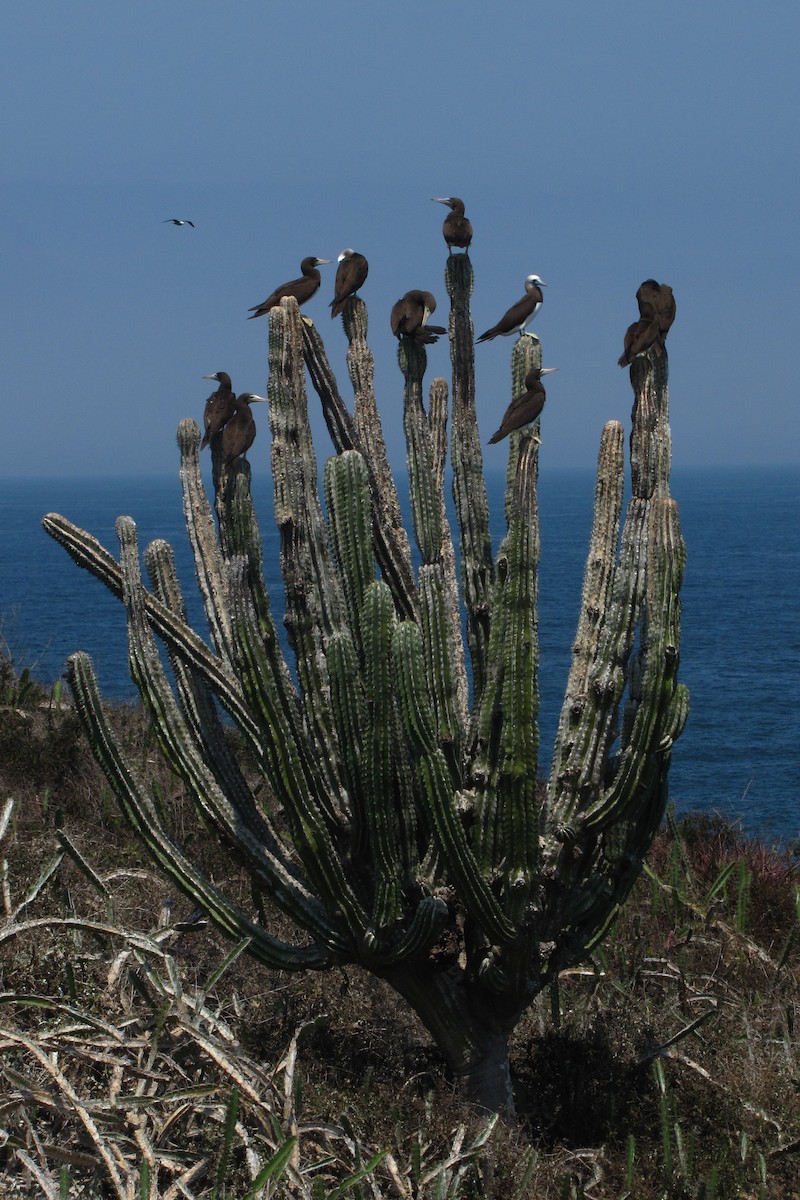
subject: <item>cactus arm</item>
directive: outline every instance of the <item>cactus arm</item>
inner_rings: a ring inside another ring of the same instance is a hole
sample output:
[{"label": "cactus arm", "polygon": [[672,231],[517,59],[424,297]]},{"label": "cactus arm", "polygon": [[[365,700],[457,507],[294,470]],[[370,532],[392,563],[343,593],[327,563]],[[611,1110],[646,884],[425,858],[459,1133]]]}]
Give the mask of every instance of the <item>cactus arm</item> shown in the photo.
[{"label": "cactus arm", "polygon": [[[264,796],[262,791],[262,807],[256,806],[212,699],[212,694],[204,678],[196,671],[186,665],[178,655],[170,651],[170,659],[180,698],[181,707],[197,748],[201,750],[224,795],[228,796],[236,812],[246,823],[267,857],[275,860],[280,872],[294,879],[300,888],[307,892],[308,884],[287,856],[286,850],[272,824],[264,814]],[[152,586],[162,601],[183,621],[186,617],[171,546],[160,538],[146,547],[145,560]],[[268,804],[277,805],[274,796],[269,792]],[[144,602],[146,593],[142,590],[139,594]]]},{"label": "cactus arm", "polygon": [[398,816],[407,817],[397,813],[394,784],[393,709],[395,704],[391,676],[391,644],[396,624],[393,600],[387,585],[376,581],[368,590],[365,599],[363,620],[365,635],[365,676],[367,695],[367,722],[364,751],[366,814],[372,872],[375,879],[373,920],[380,929],[400,918],[402,909],[401,876],[403,857],[400,853]]},{"label": "cactus arm", "polygon": [[393,643],[393,657],[404,726],[417,754],[417,771],[440,853],[447,866],[448,874],[457,887],[468,909],[486,935],[496,941],[510,941],[514,936],[514,927],[504,915],[480,872],[470,848],[453,800],[452,786],[444,757],[437,744],[433,716],[425,685],[422,644],[419,629],[411,621],[398,624]]},{"label": "cactus arm", "polygon": [[[169,646],[168,651],[184,717],[191,732],[196,747],[203,747],[206,759],[212,767],[224,791],[233,797],[236,808],[245,813],[251,822],[259,820],[259,815],[227,739],[211,690],[202,676],[184,662]],[[187,617],[171,545],[162,539],[156,539],[146,547],[144,557],[153,593],[185,624]]]},{"label": "cactus arm", "polygon": [[405,379],[403,414],[403,425],[407,447],[407,459],[412,519],[415,536],[423,562],[427,564],[438,561],[442,542],[442,511],[435,484],[431,440],[422,402],[422,383],[427,357],[424,347],[404,338],[400,345],[398,357]]},{"label": "cactus arm", "polygon": [[343,801],[335,727],[330,709],[324,645],[331,634],[347,628],[345,600],[339,575],[331,559],[328,533],[317,490],[317,468],[308,416],[302,356],[302,324],[296,300],[286,297],[269,315],[269,416],[273,439],[271,449],[276,521],[279,529],[286,602],[284,621],[294,653],[307,723],[323,773],[327,776],[330,799],[324,807],[334,815]]},{"label": "cactus arm", "polygon": [[[528,371],[534,367],[542,368],[542,356],[541,345],[535,335],[527,334],[515,342],[511,355],[511,395],[512,399],[525,391],[524,381]],[[517,474],[517,464],[524,431],[515,431],[508,437],[508,458],[506,470],[506,482],[504,506],[506,522],[510,522]],[[538,434],[540,420],[536,420],[534,431]]]},{"label": "cactus arm", "polygon": [[412,619],[417,611],[417,599],[408,540],[403,526],[397,494],[388,464],[380,419],[374,402],[374,363],[366,342],[366,308],[360,298],[354,297],[343,316],[349,340],[348,363],[355,391],[355,419],[351,417],[341,398],[319,334],[314,326],[304,322],[302,330],[304,356],[312,383],[320,399],[331,439],[337,454],[354,449],[362,453],[367,464],[373,508],[373,528],[374,552],[386,581],[392,589],[399,612]]},{"label": "cactus arm", "polygon": [[349,635],[342,633],[333,635],[327,646],[327,663],[331,689],[331,704],[342,754],[342,766],[343,776],[350,803],[350,852],[353,863],[358,865],[365,861],[368,851],[366,824],[366,798],[364,790],[363,762],[366,725],[366,700],[363,680],[359,668],[359,657]]},{"label": "cactus arm", "polygon": [[397,491],[389,466],[382,426],[377,407],[374,388],[374,360],[367,342],[368,319],[366,305],[359,297],[354,297],[342,316],[348,343],[347,364],[354,395],[354,423],[361,448],[370,467],[374,512],[374,532],[376,552],[385,579],[391,588],[400,614],[404,618],[413,619],[417,612],[417,599],[408,537],[404,527]]},{"label": "cactus arm", "polygon": [[671,459],[671,437],[669,423],[668,358],[665,350],[660,356],[652,352],[634,359],[629,372],[634,395],[630,452],[632,495],[646,500],[656,495],[662,499],[669,496],[669,486]]},{"label": "cactus arm", "polygon": [[474,696],[480,697],[485,680],[491,611],[491,592],[494,574],[487,496],[483,473],[483,461],[475,407],[474,332],[470,316],[469,301],[473,286],[472,268],[467,255],[453,255],[447,259],[445,281],[451,302],[450,323],[450,340],[452,375],[451,461],[453,472],[453,494],[461,541],[461,568],[464,602],[467,614],[467,643],[471,658]]},{"label": "cactus arm", "polygon": [[229,567],[236,575],[231,585],[232,624],[247,697],[258,717],[262,729],[261,752],[263,767],[285,811],[291,827],[295,847],[313,885],[329,912],[343,914],[357,946],[370,941],[373,935],[362,906],[346,877],[344,868],[333,842],[327,817],[327,775],[316,748],[301,724],[297,710],[287,700],[258,631],[252,600],[242,582],[246,566],[243,560],[233,560]]},{"label": "cactus arm", "polygon": [[579,623],[573,647],[573,654],[560,721],[559,741],[555,761],[560,757],[560,751],[569,726],[572,710],[580,705],[588,684],[588,676],[596,657],[599,633],[603,625],[609,601],[622,507],[624,470],[623,449],[623,427],[618,421],[606,423],[602,432],[595,489],[594,519],[583,583]]},{"label": "cactus arm", "polygon": [[422,898],[415,910],[409,926],[400,939],[386,948],[382,945],[370,960],[370,964],[384,968],[396,965],[407,959],[418,959],[433,945],[444,927],[448,917],[448,909],[446,903],[438,897],[427,896]]},{"label": "cactus arm", "polygon": [[437,698],[437,705],[447,713],[447,726],[451,739],[458,731],[458,737],[454,747],[454,758],[460,758],[461,746],[469,717],[469,690],[465,661],[455,552],[445,502],[444,485],[447,442],[448,390],[445,380],[437,378],[431,382],[429,393],[428,427],[432,459],[433,482],[440,509],[440,519],[442,534],[438,570],[441,580],[442,603],[448,626],[442,622],[441,633],[437,634],[437,642],[431,646],[435,657],[440,645],[448,647],[445,701]]},{"label": "cactus arm", "polygon": [[342,581],[347,606],[348,620],[355,644],[362,649],[361,613],[365,594],[374,577],[375,572],[371,538],[372,517],[366,463],[357,451],[347,451],[328,460],[324,470],[324,485],[332,547]]},{"label": "cactus arm", "polygon": [[473,774],[476,802],[474,841],[482,871],[486,872],[492,864],[502,864],[504,905],[512,920],[520,921],[535,885],[538,854],[538,801],[536,791],[536,772],[538,749],[538,644],[536,571],[539,557],[538,507],[536,499],[537,445],[533,439],[523,434],[515,451],[516,477],[509,506],[509,528],[498,555],[492,609],[493,615],[489,660],[493,665],[482,694],[473,753]]},{"label": "cactus arm", "polygon": [[438,742],[447,759],[454,786],[461,786],[463,769],[462,754],[465,729],[463,661],[459,633],[454,628],[454,615],[451,607],[447,576],[443,564],[423,565],[420,569],[420,589],[421,603],[420,626],[422,632],[428,688],[432,700],[438,732]]},{"label": "cactus arm", "polygon": [[444,499],[444,480],[447,452],[448,386],[445,379],[438,377],[432,380],[429,388],[428,427],[431,449],[431,460],[436,492]]},{"label": "cactus arm", "polygon": [[[408,452],[408,470],[413,527],[423,563],[420,572],[420,622],[425,650],[426,674],[440,732],[440,742],[445,751],[455,783],[460,782],[460,751],[466,719],[467,682],[464,664],[452,547],[444,504],[442,448],[445,444],[446,398],[441,385],[431,389],[437,398],[433,417],[426,420],[422,404],[422,382],[427,356],[423,347],[404,339],[399,349],[399,361],[405,377],[403,422]],[[449,557],[445,550],[447,544],[452,549]]]},{"label": "cactus arm", "polygon": [[213,642],[220,656],[231,663],[231,637],[227,611],[227,598],[225,591],[223,557],[219,547],[213,513],[202,482],[199,459],[200,429],[192,419],[184,419],[179,423],[178,442],[180,453],[180,475],[186,524],[194,559],[196,576]]},{"label": "cactus arm", "polygon": [[316,935],[332,941],[333,931],[320,906],[296,875],[290,877],[284,861],[265,853],[264,836],[269,840],[269,832],[259,818],[251,797],[240,807],[218,786],[181,714],[166,678],[146,616],[143,587],[140,579],[136,527],[128,517],[117,521],[128,619],[130,667],[132,676],[149,711],[163,752],[175,771],[181,776],[201,809],[223,833],[229,844],[235,847],[260,885],[273,892],[281,906],[287,908],[302,925],[313,923]]},{"label": "cactus arm", "polygon": [[[574,672],[588,679],[588,696],[607,705],[589,717],[595,733],[582,744],[589,750],[582,765],[576,753],[577,740],[567,750],[576,769],[573,776],[554,765],[547,801],[555,794],[558,802],[548,811],[548,850],[545,874],[555,899],[548,920],[556,938],[556,926],[572,928],[550,965],[550,971],[573,960],[601,939],[639,873],[642,860],[662,817],[667,797],[666,781],[672,743],[682,730],[688,709],[688,691],[677,682],[680,606],[684,553],[676,505],[669,497],[669,436],[666,362],[651,354],[637,361],[631,373],[635,394],[631,448],[634,482],[609,604],[596,639],[595,659],[588,672],[583,665]],[[627,687],[617,754],[608,762],[608,746],[622,692]],[[638,649],[629,662],[630,650],[638,627]],[[588,717],[584,709],[572,725],[583,726]],[[615,496],[616,489],[598,489]]]},{"label": "cactus arm", "polygon": [[516,484],[507,540],[509,568],[501,600],[509,612],[504,623],[507,630],[502,653],[506,666],[503,678],[502,708],[504,717],[502,730],[501,799],[504,813],[505,887],[506,908],[513,921],[521,920],[535,884],[538,854],[538,810],[536,792],[536,776],[538,756],[538,669],[537,572],[539,557],[539,532],[536,487],[538,448],[535,441],[522,435],[519,453]]},{"label": "cactus arm", "polygon": [[574,786],[579,777],[579,756],[585,751],[599,698],[589,684],[598,657],[600,638],[606,627],[613,583],[622,501],[624,464],[623,457],[623,430],[619,422],[609,422],[602,432],[595,489],[594,519],[584,577],[579,622],[573,648],[573,657],[559,722],[549,786],[551,795],[564,797],[564,806],[558,805],[558,820],[567,821],[571,810],[565,796],[574,796]]},{"label": "cactus arm", "polygon": [[[168,607],[150,593],[145,594],[145,604],[148,621],[166,645],[188,665],[203,675],[228,712],[254,748],[258,748],[259,728],[245,704],[240,684],[227,665],[211,651],[193,629],[175,617]],[[121,568],[111,554],[92,536],[58,514],[49,513],[42,520],[44,530],[66,549],[77,565],[87,570],[107,586],[120,600],[123,596],[123,580]]]},{"label": "cactus arm", "polygon": [[112,782],[129,821],[165,873],[183,893],[203,908],[222,931],[234,939],[250,938],[249,953],[269,967],[288,970],[323,969],[338,961],[331,949],[320,946],[297,947],[288,945],[273,937],[251,921],[197,870],[163,828],[156,808],[120,752],[107,723],[89,658],[83,652],[70,656],[67,665],[67,674],[90,745],[98,762]]},{"label": "cactus arm", "polygon": [[673,699],[676,688],[680,607],[678,597],[683,574],[684,551],[675,503],[671,500],[654,500],[651,505],[646,599],[643,610],[639,657],[636,673],[632,673],[629,711],[623,724],[620,749],[615,757],[613,781],[594,805],[585,812],[582,823],[586,829],[601,828],[611,820],[624,816],[636,797],[642,777],[657,768],[659,758],[681,730],[675,722]]}]

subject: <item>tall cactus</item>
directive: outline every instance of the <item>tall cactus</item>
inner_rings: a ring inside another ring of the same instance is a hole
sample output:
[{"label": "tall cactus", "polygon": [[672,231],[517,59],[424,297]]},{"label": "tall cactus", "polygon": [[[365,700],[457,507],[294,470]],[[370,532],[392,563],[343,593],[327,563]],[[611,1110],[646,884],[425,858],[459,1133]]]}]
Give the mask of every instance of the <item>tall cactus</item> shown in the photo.
[{"label": "tall cactus", "polygon": [[[141,579],[135,525],[119,519],[119,563],[88,534],[54,513],[44,518],[45,529],[124,602],[128,613],[130,669],[167,758],[206,821],[251,875],[254,887],[288,914],[302,933],[300,944],[284,942],[250,918],[192,863],[109,730],[90,661],[82,652],[69,658],[68,675],[92,745],[128,819],[169,877],[230,936],[249,939],[249,953],[270,967],[304,971],[352,961],[386,980],[416,1011],[471,1097],[488,1109],[513,1109],[506,1040],[526,1008],[560,971],[584,958],[603,936],[636,878],[665,807],[671,747],[687,716],[688,692],[677,680],[680,588],[684,557],[676,506],[670,497],[667,357],[651,352],[633,361],[632,494],[622,532],[623,431],[615,421],[602,430],[593,524],[573,656],[548,783],[538,781],[537,476],[539,442],[527,429],[511,435],[506,497],[507,532],[493,560],[475,409],[471,265],[465,255],[447,261],[452,365],[451,463],[460,545],[461,589],[444,501],[448,385],[434,379],[426,414],[423,396],[426,348],[406,340],[399,345],[413,530],[421,562],[415,572],[380,429],[364,301],[353,297],[343,312],[355,406],[352,417],[340,396],[318,332],[288,299],[270,314],[269,391],[273,478],[292,667],[284,659],[270,606],[246,462],[215,475],[217,517],[200,481],[198,425],[183,420],[178,431],[185,515],[210,632],[208,643],[188,626],[170,547],[157,540],[144,553],[150,588]],[[325,463],[323,509],[308,418],[304,365],[321,402],[336,454]],[[542,356],[537,338],[525,335],[511,351],[512,395]],[[222,724],[220,705],[233,721],[256,766],[257,784],[243,772]],[[169,653],[170,673],[157,650],[157,637]]]}]

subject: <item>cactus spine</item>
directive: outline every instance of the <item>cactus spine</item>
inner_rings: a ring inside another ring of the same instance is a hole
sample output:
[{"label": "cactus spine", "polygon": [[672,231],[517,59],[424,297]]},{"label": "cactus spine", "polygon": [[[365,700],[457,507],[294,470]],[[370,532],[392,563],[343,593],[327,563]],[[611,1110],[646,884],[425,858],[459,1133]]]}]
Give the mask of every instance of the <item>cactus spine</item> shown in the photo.
[{"label": "cactus spine", "polygon": [[[583,958],[605,933],[633,883],[665,807],[670,750],[685,721],[689,696],[677,677],[683,548],[675,503],[670,499],[667,358],[651,352],[633,361],[632,494],[622,532],[623,433],[615,421],[604,427],[599,452],[593,524],[572,661],[548,783],[538,782],[537,477],[539,445],[529,429],[511,434],[506,495],[507,532],[494,559],[475,410],[471,265],[464,254],[447,259],[452,369],[451,464],[461,552],[461,589],[444,503],[448,387],[434,379],[424,408],[425,348],[404,340],[400,347],[412,523],[422,565],[414,571],[375,402],[365,303],[352,297],[343,313],[355,415],[343,404],[318,332],[287,299],[270,315],[269,392],[275,505],[293,670],[284,658],[271,612],[246,462],[215,474],[217,520],[200,478],[197,424],[184,419],[178,431],[185,515],[210,632],[208,643],[189,627],[169,546],[158,540],[144,552],[150,587],[141,581],[135,524],[119,518],[120,560],[56,513],[44,518],[45,529],[124,602],[128,613],[130,667],[167,759],[222,842],[303,933],[302,945],[285,943],[254,922],[196,869],[109,732],[90,661],[80,652],[69,659],[68,675],[91,742],[128,819],[165,871],[229,936],[248,939],[249,952],[267,966],[304,971],[353,961],[387,980],[415,1008],[470,1096],[489,1109],[513,1108],[506,1040],[528,1004],[561,970]],[[321,402],[335,452],[324,466],[324,514],[307,412],[306,371]],[[525,335],[512,350],[512,395],[542,356],[537,338]],[[257,765],[258,787],[245,776],[225,735],[217,706],[227,711]],[[171,679],[156,649],[157,637],[169,652]]]}]

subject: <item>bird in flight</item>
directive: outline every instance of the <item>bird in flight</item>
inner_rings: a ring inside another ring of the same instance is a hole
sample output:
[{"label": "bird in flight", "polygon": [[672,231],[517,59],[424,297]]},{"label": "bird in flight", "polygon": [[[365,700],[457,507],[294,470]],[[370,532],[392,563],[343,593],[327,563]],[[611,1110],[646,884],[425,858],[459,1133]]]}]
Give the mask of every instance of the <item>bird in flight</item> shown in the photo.
[{"label": "bird in flight", "polygon": [[195,229],[194,223],[188,219],[171,218],[163,220],[162,223],[171,223],[177,226],[181,226],[188,225]]}]

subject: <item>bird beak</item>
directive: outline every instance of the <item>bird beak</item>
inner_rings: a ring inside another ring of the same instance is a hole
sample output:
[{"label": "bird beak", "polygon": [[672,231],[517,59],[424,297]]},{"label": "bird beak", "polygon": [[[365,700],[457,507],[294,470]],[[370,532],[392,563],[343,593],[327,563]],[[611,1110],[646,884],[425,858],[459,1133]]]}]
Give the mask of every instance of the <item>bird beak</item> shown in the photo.
[{"label": "bird beak", "polygon": [[449,198],[437,198],[435,197],[430,200],[438,203],[449,204]]},{"label": "bird beak", "polygon": [[218,381],[218,375],[216,374],[212,374],[210,375],[205,375],[201,378],[217,381]]},{"label": "bird beak", "polygon": [[556,372],[560,368],[543,368],[540,372],[541,375],[545,375]]},{"label": "bird beak", "polygon": [[422,326],[424,327],[427,323],[428,320],[431,314],[431,310],[424,306],[423,313]]},{"label": "bird beak", "polygon": [[268,402],[268,398],[253,394],[250,394],[249,399],[249,403],[256,402]]},{"label": "bird beak", "polygon": [[317,265],[324,264],[329,264],[334,260],[330,260],[318,258],[316,261]]}]

